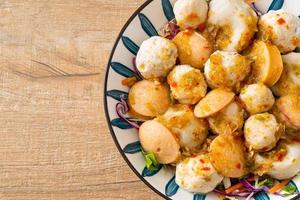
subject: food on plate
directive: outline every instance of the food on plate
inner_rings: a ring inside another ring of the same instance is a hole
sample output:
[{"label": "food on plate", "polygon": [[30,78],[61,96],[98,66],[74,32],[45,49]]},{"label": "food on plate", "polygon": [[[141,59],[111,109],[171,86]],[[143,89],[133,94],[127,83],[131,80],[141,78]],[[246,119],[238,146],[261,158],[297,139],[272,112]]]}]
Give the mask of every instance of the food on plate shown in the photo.
[{"label": "food on plate", "polygon": [[216,48],[222,50],[229,51],[233,51],[240,52],[249,46],[255,33],[257,30],[257,25],[258,17],[254,11],[245,1],[241,0],[212,0],[209,4],[210,9],[208,15],[208,28],[211,33],[215,36],[215,40]]},{"label": "food on plate", "polygon": [[278,99],[276,103],[276,108],[280,111],[276,113],[281,122],[285,124],[288,128],[291,128],[296,130],[300,130],[300,96],[292,94],[281,97],[281,98]]},{"label": "food on plate", "polygon": [[133,85],[129,92],[128,99],[128,103],[130,107],[134,112],[143,116],[150,117],[154,117],[158,115],[163,114],[168,108],[171,102],[169,92],[169,88],[164,84],[147,80],[142,80]]},{"label": "food on plate", "polygon": [[175,18],[179,27],[183,29],[195,29],[200,25],[206,22],[208,10],[208,5],[206,1],[207,0],[177,0],[174,6],[174,10]]},{"label": "food on plate", "polygon": [[228,89],[217,88],[219,89],[215,89],[208,93],[196,106],[194,110],[195,116],[199,118],[205,118],[210,116],[220,111],[225,107],[230,104],[233,100],[235,95],[233,92],[226,90]]},{"label": "food on plate", "polygon": [[144,151],[154,153],[155,157],[159,163],[164,164],[168,164],[176,162],[180,157],[180,146],[175,136],[163,125],[157,121],[155,120],[150,120],[145,122],[144,122],[139,129],[139,138]]},{"label": "food on plate", "polygon": [[164,125],[178,138],[180,146],[185,149],[194,151],[197,150],[206,139],[208,134],[208,126],[206,121],[202,119],[195,118],[193,111],[189,106],[177,104],[171,107],[162,115],[158,117],[158,121]]},{"label": "food on plate", "polygon": [[241,91],[239,98],[245,106],[247,111],[252,114],[255,114],[265,112],[271,109],[275,102],[275,99],[273,95],[271,90],[268,87],[261,83],[257,83],[257,84],[246,85]]},{"label": "food on plate", "polygon": [[275,94],[279,96],[283,96],[289,94],[294,94],[300,96],[300,53],[297,53],[293,52],[282,56],[284,67],[283,73],[281,77],[277,83],[272,88]]},{"label": "food on plate", "polygon": [[186,65],[179,65],[174,68],[169,74],[167,78],[167,81],[170,86],[171,92],[171,96],[178,101],[183,104],[195,104],[206,95],[207,91],[207,85],[203,75],[200,70],[190,67],[192,66]]},{"label": "food on plate", "polygon": [[[296,190],[283,193],[286,185],[300,170],[300,94],[300,53],[288,53],[299,46],[300,30],[298,18],[284,11],[270,11],[259,19],[259,34],[256,34],[258,18],[257,14],[245,0],[211,0],[209,4],[204,0],[177,0],[174,7],[175,19],[168,22],[161,31],[163,36],[155,36],[143,41],[136,58],[137,71],[135,76],[126,79],[130,89],[127,100],[128,108],[125,101],[127,95],[118,103],[117,112],[118,116],[131,127],[139,130],[139,137],[146,164],[146,171],[156,173],[164,163],[176,167],[176,182],[181,188],[194,193],[203,193],[214,192],[225,197],[243,197],[249,199],[261,191],[276,195],[294,195]],[[126,115],[128,109],[130,116]]]},{"label": "food on plate", "polygon": [[136,62],[137,68],[141,74],[145,79],[157,79],[162,78],[167,76],[167,75],[176,63],[176,61],[178,54],[177,48],[175,44],[171,41],[162,37],[158,36],[153,36],[142,43],[139,50],[136,58]]},{"label": "food on plate", "polygon": [[178,33],[173,40],[173,41],[176,45],[178,49],[178,56],[181,64],[186,64],[191,65],[191,66],[196,68],[203,69],[204,63],[207,61],[213,50],[213,48],[209,41],[199,33],[195,31],[191,30],[185,30]]},{"label": "food on plate", "polygon": [[257,151],[268,151],[275,147],[278,141],[282,135],[284,131],[284,130],[283,126],[279,123],[277,121],[274,115],[267,113],[261,113],[263,114],[259,114],[253,115],[249,118],[246,120],[244,128],[244,132],[246,143],[251,149],[253,149]]},{"label": "food on plate", "polygon": [[246,149],[243,141],[241,137],[236,134],[223,134],[216,137],[212,142],[209,149],[209,154],[210,160],[215,169],[221,174],[226,177],[231,177],[233,178],[238,177],[242,177],[248,173],[247,162]]},{"label": "food on plate", "polygon": [[232,89],[239,89],[240,83],[246,78],[250,71],[250,64],[245,57],[235,52],[217,51],[211,55],[209,59],[205,64],[204,73],[209,86],[212,88],[225,87]]},{"label": "food on plate", "polygon": [[234,101],[231,103],[222,110],[216,114],[209,117],[208,120],[210,129],[216,134],[221,134],[232,133],[238,130],[241,130],[244,124],[244,117],[245,113],[243,109],[240,104],[236,101]]},{"label": "food on plate", "polygon": [[259,21],[259,34],[261,39],[265,40],[269,40],[278,47],[281,53],[287,53],[295,50],[295,48],[300,46],[300,22],[297,16],[294,15],[283,10],[279,10],[275,11],[270,11],[262,16]]},{"label": "food on plate", "polygon": [[250,51],[250,57],[251,57],[253,61],[252,66],[252,71],[251,78],[248,78],[253,82],[261,82],[265,84],[270,87],[274,85],[280,78],[283,70],[283,64],[281,55],[277,47],[269,42],[265,42],[261,41],[257,40],[259,41],[255,41]]},{"label": "food on plate", "polygon": [[195,157],[186,158],[177,165],[176,170],[176,183],[182,188],[191,192],[198,193],[207,193],[213,190],[216,186],[222,182],[223,176],[218,173],[211,164],[208,155],[203,154]]},{"label": "food on plate", "polygon": [[273,178],[280,180],[289,179],[295,176],[300,170],[300,143],[291,141],[282,141],[278,146],[278,147],[271,152],[263,153],[265,154],[257,154],[255,157],[255,164],[256,172],[261,175],[266,174]]}]

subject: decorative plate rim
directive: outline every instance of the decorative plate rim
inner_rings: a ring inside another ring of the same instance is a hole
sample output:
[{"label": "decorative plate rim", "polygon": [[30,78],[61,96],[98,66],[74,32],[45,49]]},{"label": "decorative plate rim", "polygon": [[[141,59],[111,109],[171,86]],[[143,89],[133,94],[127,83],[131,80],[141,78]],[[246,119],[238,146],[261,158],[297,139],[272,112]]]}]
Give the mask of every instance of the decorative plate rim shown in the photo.
[{"label": "decorative plate rim", "polygon": [[[104,109],[106,121],[107,124],[111,135],[116,146],[119,152],[127,164],[130,168],[141,181],[148,187],[157,194],[163,198],[167,200],[173,200],[161,192],[153,186],[136,170],[134,166],[127,157],[120,145],[117,138],[115,133],[111,124],[111,120],[109,114],[107,100],[106,91],[107,93],[107,86],[108,76],[112,60],[112,59],[117,48],[119,42],[123,34],[131,23],[140,12],[145,8],[152,2],[155,0],[145,0],[145,2],[135,10],[133,14],[131,15],[123,26],[116,39],[112,48],[105,71],[104,86],[103,91]],[[298,195],[289,200],[297,200],[300,196],[300,195]]]},{"label": "decorative plate rim", "polygon": [[109,57],[108,64],[107,62],[106,68],[104,82],[104,89],[103,93],[104,105],[105,116],[107,124],[109,128],[110,133],[119,152],[127,164],[140,180],[146,185],[153,191],[165,199],[169,200],[173,200],[164,194],[162,193],[153,186],[137,171],[133,165],[129,160],[126,155],[123,151],[119,143],[114,131],[110,122],[110,118],[108,109],[106,93],[107,89],[107,85],[108,77],[109,72],[112,59],[118,44],[123,34],[134,19],[142,10],[150,4],[153,0],[146,0],[141,6],[136,9],[123,26],[117,37],[115,41]]}]

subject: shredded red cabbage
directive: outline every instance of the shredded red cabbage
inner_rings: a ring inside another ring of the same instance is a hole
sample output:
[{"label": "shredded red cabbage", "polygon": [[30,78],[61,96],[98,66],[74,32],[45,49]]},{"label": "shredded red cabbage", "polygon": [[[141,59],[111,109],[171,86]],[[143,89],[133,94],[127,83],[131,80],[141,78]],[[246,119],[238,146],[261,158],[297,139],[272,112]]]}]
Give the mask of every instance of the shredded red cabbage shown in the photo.
[{"label": "shredded red cabbage", "polygon": [[255,194],[253,191],[246,199],[246,200],[250,200]]},{"label": "shredded red cabbage", "polygon": [[269,188],[265,186],[259,187],[260,188],[255,188],[255,187],[250,184],[252,183],[249,183],[246,179],[242,179],[241,182],[247,190],[255,193],[262,192],[260,191],[268,192]]},{"label": "shredded red cabbage", "polygon": [[254,195],[258,193],[263,191],[264,192],[268,192],[269,188],[265,186],[264,186],[257,188],[255,187],[249,182],[245,179],[240,180],[240,181],[246,189],[246,191],[242,192],[235,192],[227,193],[224,191],[223,191],[216,189],[213,191],[219,194],[221,194],[225,196],[234,197],[245,197],[250,198]]},{"label": "shredded red cabbage", "polygon": [[249,197],[247,196],[251,195],[252,192],[247,192],[249,191],[243,192],[237,192],[227,193],[223,191],[217,190],[219,189],[214,189],[214,192],[225,196],[234,197]]},{"label": "shredded red cabbage", "polygon": [[126,118],[126,114],[128,113],[129,109],[126,101],[122,98],[121,97],[121,102],[118,102],[116,105],[116,111],[118,116],[134,128],[137,129],[139,129],[139,127],[138,123],[130,120]]}]

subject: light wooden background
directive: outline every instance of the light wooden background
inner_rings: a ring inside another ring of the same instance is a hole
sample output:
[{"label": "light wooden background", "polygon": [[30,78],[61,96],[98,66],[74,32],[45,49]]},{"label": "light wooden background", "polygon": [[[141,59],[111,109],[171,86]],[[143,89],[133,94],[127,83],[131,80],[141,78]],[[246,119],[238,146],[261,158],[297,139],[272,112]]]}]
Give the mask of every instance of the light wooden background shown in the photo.
[{"label": "light wooden background", "polygon": [[122,199],[155,200],[161,198],[145,186],[131,171],[119,154],[107,129],[103,111],[102,99],[104,74],[108,57],[119,31],[134,10],[145,1],[141,0],[0,0],[0,154],[0,199],[18,200],[69,199],[94,199],[117,200]]}]

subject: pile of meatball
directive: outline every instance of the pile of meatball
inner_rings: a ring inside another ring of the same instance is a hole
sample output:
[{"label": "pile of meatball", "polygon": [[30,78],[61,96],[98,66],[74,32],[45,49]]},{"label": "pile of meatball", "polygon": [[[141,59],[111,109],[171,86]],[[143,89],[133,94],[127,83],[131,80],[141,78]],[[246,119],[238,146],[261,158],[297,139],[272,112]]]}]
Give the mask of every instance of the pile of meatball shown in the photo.
[{"label": "pile of meatball", "polygon": [[143,42],[137,54],[136,61],[137,68],[144,79],[135,83],[130,89],[128,100],[131,115],[146,120],[139,128],[139,138],[144,151],[153,153],[160,164],[170,164],[176,167],[176,183],[183,189],[196,193],[207,193],[213,190],[225,177],[234,178],[240,178],[252,174],[261,176],[266,175],[279,180],[293,178],[300,170],[300,53],[293,52],[300,44],[300,23],[299,18],[283,10],[272,11],[260,16],[243,0],[212,0],[208,3],[204,0],[177,0],[174,6],[175,19],[180,31],[171,41],[162,36],[155,36]]}]

